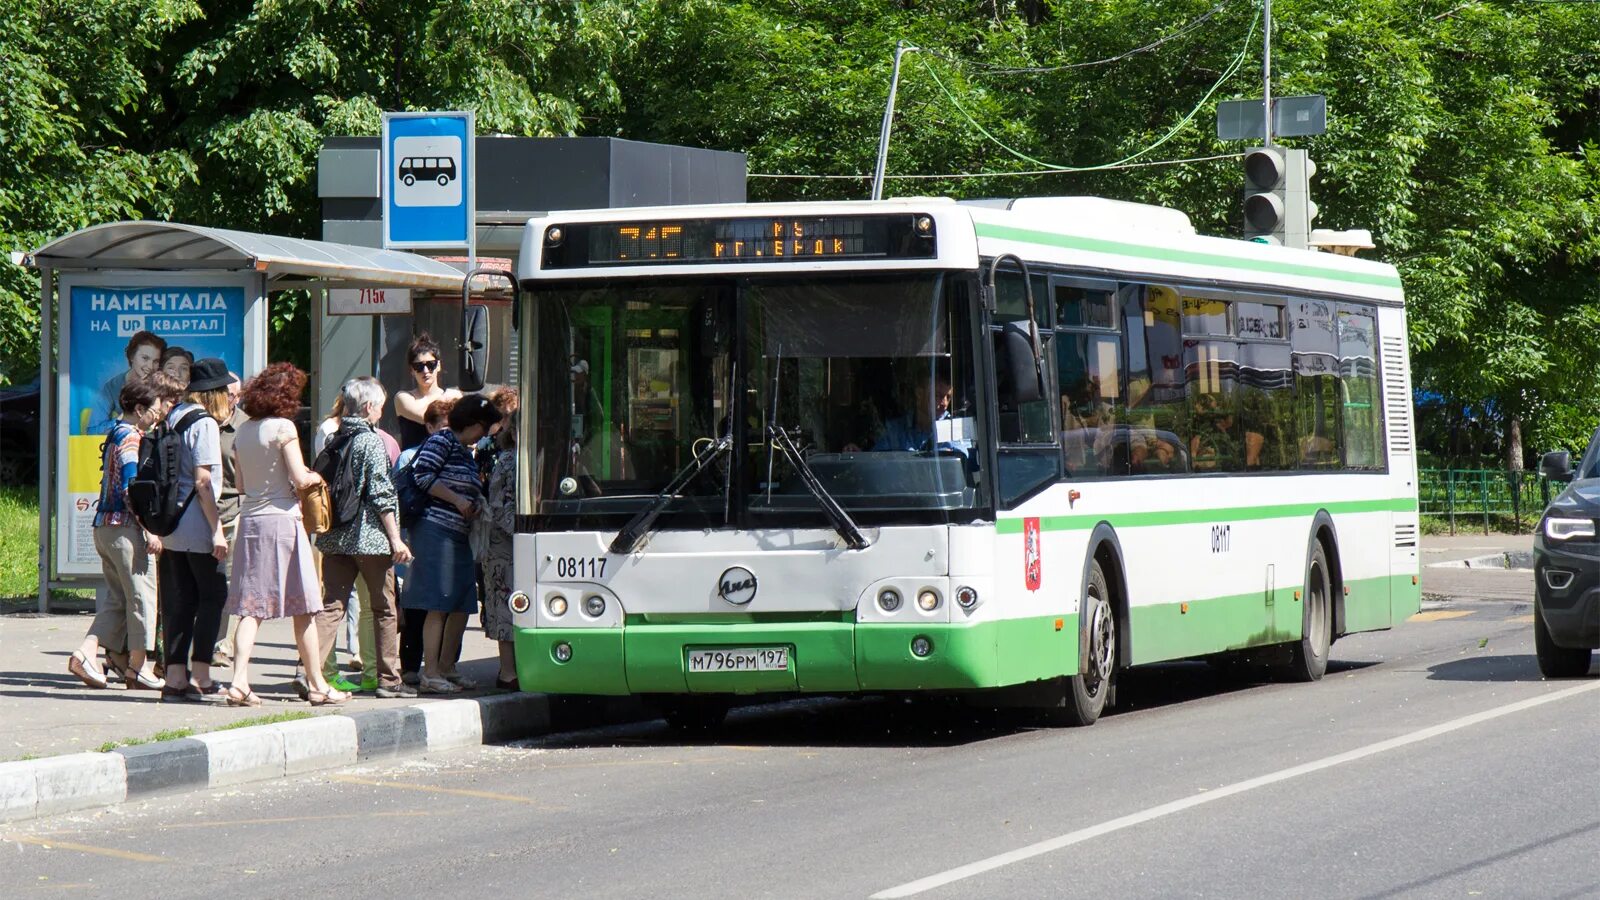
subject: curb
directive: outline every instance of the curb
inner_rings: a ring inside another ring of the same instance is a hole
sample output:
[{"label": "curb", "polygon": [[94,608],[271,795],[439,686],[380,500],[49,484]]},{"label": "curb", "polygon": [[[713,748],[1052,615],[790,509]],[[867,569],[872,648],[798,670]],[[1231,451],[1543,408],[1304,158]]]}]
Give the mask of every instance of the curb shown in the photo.
[{"label": "curb", "polygon": [[[105,753],[87,752],[0,764],[0,822],[11,822],[165,795],[280,778],[358,763],[541,736],[553,732],[551,700],[544,694],[516,693],[479,698],[444,700],[397,708],[365,710],[199,734],[192,737],[121,748]],[[644,715],[636,705],[613,704],[594,711],[596,715],[561,716],[579,727],[639,720]]]}]

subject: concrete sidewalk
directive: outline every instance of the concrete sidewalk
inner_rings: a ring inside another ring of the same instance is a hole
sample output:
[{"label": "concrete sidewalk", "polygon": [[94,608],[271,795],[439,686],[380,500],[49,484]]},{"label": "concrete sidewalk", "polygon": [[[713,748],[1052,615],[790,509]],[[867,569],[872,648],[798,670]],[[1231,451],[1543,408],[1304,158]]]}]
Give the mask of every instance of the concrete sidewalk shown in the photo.
[{"label": "concrete sidewalk", "polygon": [[[147,739],[163,731],[187,728],[197,733],[211,731],[239,720],[292,711],[316,713],[333,712],[335,707],[313,708],[296,696],[291,685],[296,658],[288,620],[264,624],[252,665],[252,686],[264,702],[260,708],[231,708],[222,703],[158,702],[158,691],[128,691],[119,685],[102,690],[88,688],[66,670],[68,658],[80,643],[94,616],[84,613],[42,615],[25,613],[0,616],[0,761],[96,750],[108,742]],[[397,708],[446,699],[496,693],[492,688],[498,670],[497,646],[474,627],[466,633],[460,671],[491,690],[443,697],[424,697],[413,700],[381,700],[363,693],[340,710]],[[231,668],[214,669],[217,680],[225,684],[233,677]],[[358,683],[361,676],[345,673],[347,678]],[[348,658],[341,649],[339,661]]]},{"label": "concrete sidewalk", "polygon": [[1437,601],[1466,600],[1499,600],[1533,603],[1534,584],[1532,570],[1452,567],[1441,564],[1506,554],[1526,554],[1532,551],[1533,535],[1479,534],[1459,534],[1454,536],[1442,535],[1424,536],[1420,539],[1421,561],[1421,587],[1425,598]]}]

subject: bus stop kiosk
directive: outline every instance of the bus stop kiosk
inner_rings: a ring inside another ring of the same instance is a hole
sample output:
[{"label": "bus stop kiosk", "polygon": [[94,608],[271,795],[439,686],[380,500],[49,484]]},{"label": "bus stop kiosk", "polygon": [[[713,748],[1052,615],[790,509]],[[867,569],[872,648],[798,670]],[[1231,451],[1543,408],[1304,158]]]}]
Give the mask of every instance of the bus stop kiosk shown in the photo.
[{"label": "bus stop kiosk", "polygon": [[124,350],[135,333],[150,332],[198,357],[220,357],[244,379],[267,365],[268,308],[273,294],[282,291],[417,289],[461,293],[464,272],[446,263],[413,253],[165,222],[137,221],[96,225],[59,238],[32,253],[27,263],[41,272],[41,375],[39,611],[49,613],[51,589],[102,585],[100,561],[93,545],[92,522],[99,491],[100,451],[117,392],[129,372],[150,362]]}]

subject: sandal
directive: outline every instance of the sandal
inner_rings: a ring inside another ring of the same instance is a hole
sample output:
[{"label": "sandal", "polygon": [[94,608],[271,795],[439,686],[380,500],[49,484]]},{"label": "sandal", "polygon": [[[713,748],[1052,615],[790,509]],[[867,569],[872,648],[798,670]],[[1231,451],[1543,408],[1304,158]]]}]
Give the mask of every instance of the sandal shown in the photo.
[{"label": "sandal", "polygon": [[188,686],[174,687],[163,683],[160,692],[160,698],[162,702],[172,701],[185,702],[198,702],[201,698],[198,692]]},{"label": "sandal", "polygon": [[342,705],[351,699],[351,695],[335,689],[331,689],[326,692],[309,691],[307,699],[311,706]]},{"label": "sandal", "polygon": [[242,691],[233,687],[229,687],[226,692],[226,704],[231,707],[259,707],[263,704],[258,696],[254,694],[253,690],[246,690]]},{"label": "sandal", "polygon": [[141,671],[129,669],[125,674],[125,683],[128,690],[160,690],[165,683]]},{"label": "sandal", "polygon": [[68,671],[90,688],[103,689],[107,687],[107,680],[105,674],[95,668],[95,664],[80,650],[76,650],[71,654],[68,664]]},{"label": "sandal", "polygon": [[108,651],[105,655],[105,662],[102,667],[108,683],[115,681],[125,681],[130,666],[128,654]]},{"label": "sandal", "polygon": [[197,693],[201,699],[214,698],[220,698],[226,694],[226,689],[214,681],[210,684],[205,686],[192,685],[191,690]]}]

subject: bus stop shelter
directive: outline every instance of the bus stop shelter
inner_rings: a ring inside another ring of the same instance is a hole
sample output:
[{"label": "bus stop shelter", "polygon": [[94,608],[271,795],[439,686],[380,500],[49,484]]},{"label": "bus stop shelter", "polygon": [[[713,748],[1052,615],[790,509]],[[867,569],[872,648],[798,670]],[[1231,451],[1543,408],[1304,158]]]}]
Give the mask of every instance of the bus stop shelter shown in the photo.
[{"label": "bus stop shelter", "polygon": [[27,263],[40,272],[41,336],[39,503],[40,507],[39,610],[47,613],[53,587],[93,587],[102,582],[89,531],[97,489],[87,492],[90,467],[98,481],[100,436],[95,429],[99,395],[88,381],[102,381],[106,367],[122,365],[123,343],[136,331],[166,329],[200,356],[222,356],[246,378],[266,365],[269,312],[272,294],[287,290],[321,291],[338,288],[393,288],[461,292],[464,273],[444,262],[412,253],[166,222],[132,221],[92,226],[57,239],[31,253]]}]

